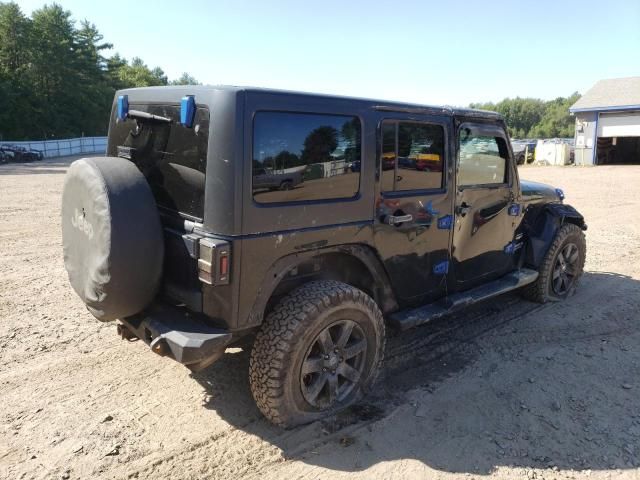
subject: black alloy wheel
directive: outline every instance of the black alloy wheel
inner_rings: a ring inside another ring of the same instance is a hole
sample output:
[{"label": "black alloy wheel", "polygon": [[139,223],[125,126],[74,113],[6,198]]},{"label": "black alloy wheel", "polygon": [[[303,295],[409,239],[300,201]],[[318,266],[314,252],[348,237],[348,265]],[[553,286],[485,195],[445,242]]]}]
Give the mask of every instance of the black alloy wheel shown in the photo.
[{"label": "black alloy wheel", "polygon": [[322,409],[326,409],[343,400],[350,394],[357,385],[365,367],[364,359],[367,351],[367,341],[362,329],[352,320],[343,320],[327,327],[321,331],[313,342],[302,364],[300,374],[301,388],[303,396],[310,405]]},{"label": "black alloy wheel", "polygon": [[253,396],[259,409],[271,422],[286,427],[307,423],[321,419],[353,404],[372,389],[379,371],[384,352],[385,328],[382,313],[373,298],[354,286],[334,280],[315,280],[299,286],[282,298],[266,318],[257,334],[251,351],[250,368],[250,383]]},{"label": "black alloy wheel", "polygon": [[578,247],[573,243],[567,243],[558,253],[554,265],[552,280],[552,289],[554,293],[561,296],[566,294],[573,286],[576,280],[579,267],[578,263],[580,257]]}]

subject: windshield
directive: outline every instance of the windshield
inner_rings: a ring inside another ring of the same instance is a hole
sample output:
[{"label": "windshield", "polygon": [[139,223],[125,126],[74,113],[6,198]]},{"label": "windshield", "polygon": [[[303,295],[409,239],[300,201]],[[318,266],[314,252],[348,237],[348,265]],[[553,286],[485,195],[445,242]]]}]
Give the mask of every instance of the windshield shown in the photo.
[{"label": "windshield", "polygon": [[146,177],[159,207],[179,214],[189,219],[203,221],[205,180],[209,126],[209,109],[202,107],[197,107],[193,128],[187,128],[180,124],[180,105],[148,105],[131,103],[130,109],[169,119],[170,123],[151,118],[128,118],[124,121],[116,120],[115,111],[112,115],[107,154],[126,158],[134,162]]}]

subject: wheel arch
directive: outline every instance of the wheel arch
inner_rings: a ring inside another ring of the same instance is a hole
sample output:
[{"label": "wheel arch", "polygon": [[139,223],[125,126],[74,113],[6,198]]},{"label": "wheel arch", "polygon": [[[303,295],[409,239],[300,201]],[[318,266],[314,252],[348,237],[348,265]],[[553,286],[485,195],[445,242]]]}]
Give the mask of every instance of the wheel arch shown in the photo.
[{"label": "wheel arch", "polygon": [[541,264],[557,232],[564,224],[569,223],[574,224],[583,230],[587,228],[584,218],[573,206],[559,203],[546,204],[541,208],[528,209],[523,224],[527,226],[525,228],[527,238],[527,242],[525,250],[524,264],[538,268]]},{"label": "wheel arch", "polygon": [[387,273],[373,248],[367,245],[357,244],[349,244],[291,254],[277,260],[268,270],[265,275],[251,310],[246,326],[251,327],[259,326],[266,316],[283,296],[304,283],[316,280],[337,280],[362,290],[372,297],[383,313],[395,310],[398,306]]}]

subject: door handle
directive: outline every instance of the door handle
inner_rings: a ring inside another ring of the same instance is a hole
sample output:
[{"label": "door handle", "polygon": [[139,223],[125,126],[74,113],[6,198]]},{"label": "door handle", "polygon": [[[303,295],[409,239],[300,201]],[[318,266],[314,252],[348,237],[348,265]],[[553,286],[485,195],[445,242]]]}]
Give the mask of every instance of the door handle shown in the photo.
[{"label": "door handle", "polygon": [[410,222],[413,220],[413,216],[410,214],[406,214],[404,215],[395,216],[393,215],[389,215],[384,218],[384,223],[391,225],[398,225],[406,222]]},{"label": "door handle", "polygon": [[456,207],[456,214],[460,215],[464,217],[465,215],[471,211],[472,206],[468,204],[464,201],[462,204]]}]

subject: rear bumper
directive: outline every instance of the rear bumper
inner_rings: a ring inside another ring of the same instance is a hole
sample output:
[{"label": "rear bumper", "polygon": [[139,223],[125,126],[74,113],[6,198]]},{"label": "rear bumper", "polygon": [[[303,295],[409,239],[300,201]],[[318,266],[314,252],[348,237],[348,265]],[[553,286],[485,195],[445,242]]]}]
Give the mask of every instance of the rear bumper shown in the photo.
[{"label": "rear bumper", "polygon": [[210,327],[184,309],[167,305],[158,305],[146,312],[121,320],[122,324],[118,325],[118,331],[123,338],[132,339],[136,337],[149,345],[153,352],[162,356],[167,356],[195,371],[205,368],[221,357],[233,336],[227,330]]}]

